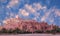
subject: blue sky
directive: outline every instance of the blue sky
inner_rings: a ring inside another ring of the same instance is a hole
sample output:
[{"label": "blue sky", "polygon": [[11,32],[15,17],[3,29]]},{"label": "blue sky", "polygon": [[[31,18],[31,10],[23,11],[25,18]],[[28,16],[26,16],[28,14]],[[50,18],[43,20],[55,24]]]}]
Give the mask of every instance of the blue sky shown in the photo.
[{"label": "blue sky", "polygon": [[14,18],[17,14],[20,18],[27,19],[31,19],[35,20],[39,22],[43,22],[44,21],[48,23],[49,24],[53,24],[60,25],[60,0],[0,0],[0,25],[3,25],[3,21],[6,19],[10,18]]}]

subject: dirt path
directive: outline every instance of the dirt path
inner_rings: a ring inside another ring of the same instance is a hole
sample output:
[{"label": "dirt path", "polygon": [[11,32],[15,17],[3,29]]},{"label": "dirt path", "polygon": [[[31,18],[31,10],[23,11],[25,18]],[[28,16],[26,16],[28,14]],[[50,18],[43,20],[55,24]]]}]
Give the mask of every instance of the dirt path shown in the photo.
[{"label": "dirt path", "polygon": [[19,34],[17,35],[0,35],[1,36],[60,36],[60,35],[56,35],[48,34]]}]

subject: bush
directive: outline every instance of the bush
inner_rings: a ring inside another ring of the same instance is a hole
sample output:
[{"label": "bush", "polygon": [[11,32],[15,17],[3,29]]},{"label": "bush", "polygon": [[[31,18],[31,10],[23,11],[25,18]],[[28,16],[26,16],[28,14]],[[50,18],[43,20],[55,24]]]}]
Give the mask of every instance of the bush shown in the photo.
[{"label": "bush", "polygon": [[16,28],[16,29],[11,32],[13,33],[17,33],[15,34],[19,33],[18,34],[22,32],[20,29]]},{"label": "bush", "polygon": [[43,33],[43,31],[38,30],[36,31],[34,32],[36,33]]},{"label": "bush", "polygon": [[57,28],[56,31],[58,33],[60,33],[60,28]]},{"label": "bush", "polygon": [[56,30],[47,30],[46,33],[50,33],[55,34],[56,32]]},{"label": "bush", "polygon": [[3,33],[7,33],[7,31],[4,27],[0,32]]}]

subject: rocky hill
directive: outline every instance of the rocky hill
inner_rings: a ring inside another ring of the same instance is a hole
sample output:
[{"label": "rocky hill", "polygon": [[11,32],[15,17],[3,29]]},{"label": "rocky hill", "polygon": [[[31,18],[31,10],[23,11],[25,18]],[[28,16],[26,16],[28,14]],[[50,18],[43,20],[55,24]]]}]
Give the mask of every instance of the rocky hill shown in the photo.
[{"label": "rocky hill", "polygon": [[51,30],[55,29],[55,25],[51,24],[53,25],[49,25],[45,22],[38,22],[34,20],[29,20],[25,19],[27,20],[23,19],[22,19],[18,17],[14,18],[11,18],[7,19],[3,22],[4,24],[3,28],[7,29],[8,30],[13,29],[11,30],[15,30],[17,28],[21,30],[26,31],[33,32],[37,30],[44,31]]}]

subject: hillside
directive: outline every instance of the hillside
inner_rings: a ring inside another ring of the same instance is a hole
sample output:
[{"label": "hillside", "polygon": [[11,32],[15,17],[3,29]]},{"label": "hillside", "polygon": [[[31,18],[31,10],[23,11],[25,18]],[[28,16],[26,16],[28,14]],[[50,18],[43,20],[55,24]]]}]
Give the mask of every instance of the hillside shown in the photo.
[{"label": "hillside", "polygon": [[29,20],[25,19],[27,20],[23,19],[22,19],[18,17],[14,18],[12,18],[6,19],[4,22],[4,26],[2,27],[8,30],[13,29],[11,30],[15,30],[17,28],[20,30],[31,32],[34,32],[38,30],[40,31],[44,31],[44,32],[48,30],[52,30],[55,29],[56,25],[51,24],[53,25],[49,25],[45,22],[38,22],[34,20]]}]

